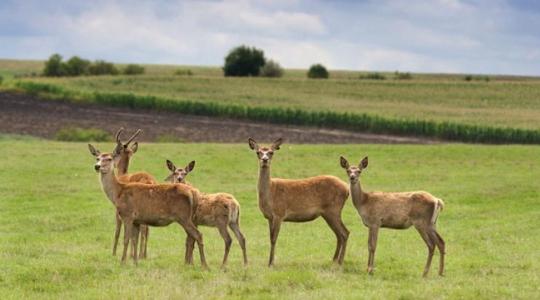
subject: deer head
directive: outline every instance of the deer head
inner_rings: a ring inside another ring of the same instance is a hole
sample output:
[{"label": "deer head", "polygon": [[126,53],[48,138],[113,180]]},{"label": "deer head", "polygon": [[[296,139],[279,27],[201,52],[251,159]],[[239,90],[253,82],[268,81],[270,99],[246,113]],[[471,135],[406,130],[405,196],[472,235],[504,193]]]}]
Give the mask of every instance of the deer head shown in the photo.
[{"label": "deer head", "polygon": [[185,179],[188,174],[194,169],[195,165],[195,161],[191,161],[186,167],[182,168],[177,168],[172,161],[168,160],[166,162],[168,168],[171,172],[171,174],[164,180],[173,183],[185,183]]},{"label": "deer head", "polygon": [[121,135],[125,128],[121,127],[118,131],[115,136],[117,145],[119,146],[121,151],[120,154],[122,155],[126,155],[128,158],[136,152],[138,148],[138,142],[134,142],[131,146],[129,145],[142,131],[143,130],[139,129],[126,141],[128,142],[123,143],[120,138]]},{"label": "deer head", "polygon": [[96,163],[94,166],[95,171],[104,174],[108,173],[114,170],[114,166],[119,157],[120,148],[117,146],[113,152],[114,153],[102,153],[92,145],[88,144],[89,151],[96,159]]},{"label": "deer head", "polygon": [[275,151],[280,149],[280,145],[284,142],[282,138],[278,138],[278,139],[274,141],[270,147],[260,147],[254,139],[250,138],[249,137],[248,141],[250,148],[256,152],[260,165],[263,168],[270,166],[270,165],[274,152]]},{"label": "deer head", "polygon": [[361,173],[368,165],[368,159],[367,155],[358,165],[359,166],[350,166],[349,162],[342,156],[341,155],[340,160],[341,167],[345,169],[349,178],[350,182],[354,184],[358,182]]}]

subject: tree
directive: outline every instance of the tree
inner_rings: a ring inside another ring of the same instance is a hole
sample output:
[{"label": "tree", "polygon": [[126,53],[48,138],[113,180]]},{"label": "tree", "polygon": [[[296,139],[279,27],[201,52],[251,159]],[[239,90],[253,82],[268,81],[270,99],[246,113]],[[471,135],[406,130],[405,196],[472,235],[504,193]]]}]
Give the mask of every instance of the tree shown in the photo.
[{"label": "tree", "polygon": [[266,77],[282,77],[284,72],[283,68],[276,62],[272,60],[268,60],[261,69],[260,71],[260,75]]},{"label": "tree", "polygon": [[329,73],[325,67],[321,64],[315,64],[311,66],[307,74],[308,78],[323,79],[325,79],[329,77]]},{"label": "tree", "polygon": [[84,75],[88,73],[88,69],[90,65],[90,61],[88,60],[83,59],[77,56],[72,56],[67,62],[66,67],[67,75],[71,76],[75,76]]},{"label": "tree", "polygon": [[105,74],[117,75],[119,72],[117,68],[112,63],[104,61],[105,60],[98,60],[91,64],[89,68],[89,73],[93,75],[107,75]]},{"label": "tree", "polygon": [[67,69],[66,65],[62,61],[62,56],[58,54],[54,54],[50,56],[50,57],[45,63],[45,67],[43,73],[46,76],[51,76],[56,77],[65,76],[67,73]]},{"label": "tree", "polygon": [[126,75],[133,75],[142,74],[145,72],[145,68],[139,65],[135,64],[129,64],[124,68],[123,73]]},{"label": "tree", "polygon": [[266,62],[263,51],[255,48],[256,47],[249,47],[242,45],[231,50],[225,58],[225,64],[223,68],[225,76],[258,76],[261,68]]}]

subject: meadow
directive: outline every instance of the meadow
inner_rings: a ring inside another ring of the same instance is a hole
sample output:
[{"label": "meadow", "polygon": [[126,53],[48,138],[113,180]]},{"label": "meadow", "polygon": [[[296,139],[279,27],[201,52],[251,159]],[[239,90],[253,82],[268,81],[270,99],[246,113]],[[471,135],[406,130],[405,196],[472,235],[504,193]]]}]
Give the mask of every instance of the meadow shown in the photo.
[{"label": "meadow", "polygon": [[[360,80],[359,76],[366,72],[331,70],[331,78],[327,80],[311,80],[305,78],[305,70],[286,70],[284,78],[224,78],[220,67],[175,66],[171,65],[145,65],[146,74],[138,76],[93,76],[70,78],[53,78],[31,77],[22,80],[56,85],[73,94],[91,94],[95,92],[103,92],[124,94],[128,93],[140,96],[152,96],[180,101],[191,101],[253,107],[300,109],[304,111],[322,111],[345,112],[358,114],[363,113],[392,119],[423,120],[461,124],[500,127],[507,127],[540,130],[540,79],[532,77],[491,76],[489,81],[478,80],[464,81],[465,74],[412,74],[413,80],[394,80],[392,73],[383,73],[387,80]],[[15,74],[39,73],[43,67],[36,61],[22,61],[0,60],[0,67],[9,79]],[[174,75],[176,70],[192,70],[193,76]]]},{"label": "meadow", "polygon": [[[284,223],[277,245],[276,267],[267,269],[269,242],[267,223],[259,210],[256,196],[257,164],[255,155],[246,144],[141,144],[131,166],[131,171],[146,170],[161,180],[168,176],[164,159],[171,159],[179,166],[196,159],[198,165],[188,179],[203,192],[225,191],[234,194],[242,205],[241,226],[247,240],[249,267],[242,267],[240,246],[234,241],[226,271],[219,268],[223,252],[223,242],[215,228],[202,228],[210,271],[201,270],[197,254],[195,266],[184,266],[183,259],[185,234],[178,225],[151,229],[148,249],[150,257],[135,267],[131,262],[123,266],[111,253],[114,224],[113,208],[101,190],[86,143],[63,143],[13,136],[0,136],[0,154],[4,159],[0,166],[0,210],[3,222],[0,228],[0,293],[3,299],[38,298],[165,298],[210,299],[220,298],[315,299],[341,298],[346,299],[451,299],[536,298],[540,293],[540,228],[540,198],[537,179],[540,175],[540,148],[534,146],[426,145],[306,145],[284,144],[273,159],[273,177],[299,178],[321,174],[333,174],[345,180],[345,171],[339,167],[339,154],[356,161],[369,154],[370,164],[361,179],[364,189],[389,191],[426,190],[446,201],[438,222],[438,229],[447,242],[446,277],[438,277],[434,267],[428,278],[421,278],[427,252],[426,247],[416,231],[382,230],[379,235],[375,275],[367,276],[367,233],[349,199],[343,211],[344,222],[351,232],[344,266],[340,268],[331,264],[336,238],[322,219],[304,224]],[[96,144],[101,151],[111,151],[113,144]]]}]

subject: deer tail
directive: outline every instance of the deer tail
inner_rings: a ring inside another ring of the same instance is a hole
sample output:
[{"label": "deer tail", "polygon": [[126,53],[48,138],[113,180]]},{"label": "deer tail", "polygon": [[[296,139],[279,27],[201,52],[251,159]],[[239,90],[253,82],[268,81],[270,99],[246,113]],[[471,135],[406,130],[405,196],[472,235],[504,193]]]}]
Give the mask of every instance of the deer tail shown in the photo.
[{"label": "deer tail", "polygon": [[436,223],[439,213],[443,210],[444,207],[444,203],[442,199],[436,198],[434,199],[437,201],[435,201],[433,213],[431,220],[431,223],[434,224]]}]

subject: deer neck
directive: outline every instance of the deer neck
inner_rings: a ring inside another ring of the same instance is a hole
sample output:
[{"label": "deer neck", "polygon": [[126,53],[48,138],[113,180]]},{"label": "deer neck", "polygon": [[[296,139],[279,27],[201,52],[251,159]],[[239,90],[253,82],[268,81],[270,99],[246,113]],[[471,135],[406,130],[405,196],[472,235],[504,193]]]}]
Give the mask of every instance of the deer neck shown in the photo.
[{"label": "deer neck", "polygon": [[129,157],[121,156],[121,157],[116,168],[117,170],[118,176],[122,176],[127,174],[128,173],[129,161],[130,160]]},{"label": "deer neck", "polygon": [[354,204],[357,208],[362,205],[366,203],[367,199],[367,194],[363,191],[359,180],[355,183],[350,183],[351,195]]},{"label": "deer neck", "polygon": [[270,166],[265,167],[259,167],[259,173],[258,190],[259,206],[261,210],[265,211],[270,208],[271,198],[271,185]]},{"label": "deer neck", "polygon": [[116,206],[117,204],[117,195],[118,195],[121,188],[116,176],[115,177],[114,170],[112,170],[106,174],[100,173],[100,178],[103,190],[111,202]]}]

